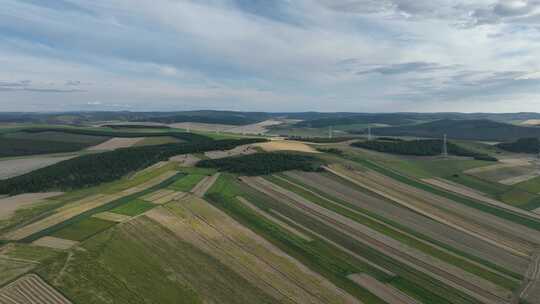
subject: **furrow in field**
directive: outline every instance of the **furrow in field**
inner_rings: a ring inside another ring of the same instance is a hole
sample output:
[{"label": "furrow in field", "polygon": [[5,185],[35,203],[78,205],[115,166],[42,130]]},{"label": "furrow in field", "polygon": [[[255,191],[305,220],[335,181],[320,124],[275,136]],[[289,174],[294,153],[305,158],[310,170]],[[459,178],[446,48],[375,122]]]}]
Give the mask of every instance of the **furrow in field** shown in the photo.
[{"label": "furrow in field", "polygon": [[314,189],[318,189],[327,194],[350,204],[368,211],[388,219],[408,228],[453,247],[459,250],[492,262],[505,268],[521,274],[525,272],[528,266],[528,259],[514,255],[490,243],[476,237],[433,220],[425,217],[411,210],[389,201],[357,190],[352,186],[319,173],[303,172],[286,172],[287,177],[300,182]]},{"label": "furrow in field", "polygon": [[[443,198],[404,184],[371,171],[361,172],[334,167],[335,168],[325,167],[328,171],[373,192],[425,216],[464,232],[480,238],[513,254],[524,257],[528,257],[532,252],[535,245],[527,241],[523,240],[519,234],[515,233],[510,234],[510,225],[507,221],[497,220],[500,225],[488,225],[489,222],[495,220],[486,214],[478,216],[473,215],[481,213],[477,210],[467,210],[467,214],[462,210],[460,205],[447,200]],[[522,233],[526,233],[528,229],[524,227],[520,227]]]},{"label": "furrow in field", "polygon": [[510,296],[510,292],[492,283],[425,254],[415,249],[398,242],[345,217],[310,202],[296,194],[284,189],[261,178],[242,178],[247,184],[277,200],[290,206],[319,221],[332,227],[354,239],[379,251],[403,263],[440,279],[449,285],[457,288],[462,291],[483,301],[500,303]]}]

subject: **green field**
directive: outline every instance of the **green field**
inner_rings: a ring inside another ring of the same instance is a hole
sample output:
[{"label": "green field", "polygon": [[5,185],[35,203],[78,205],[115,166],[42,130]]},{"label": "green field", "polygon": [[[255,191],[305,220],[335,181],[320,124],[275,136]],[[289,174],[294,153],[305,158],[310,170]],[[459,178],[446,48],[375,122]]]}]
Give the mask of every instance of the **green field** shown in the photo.
[{"label": "green field", "polygon": [[198,184],[201,180],[207,176],[208,175],[198,174],[188,174],[169,186],[168,188],[177,191],[183,192],[187,192],[191,191],[194,186]]},{"label": "green field", "polygon": [[155,207],[157,205],[138,199],[134,199],[134,200],[110,210],[110,212],[112,212],[124,215],[131,216],[135,216],[145,212]]},{"label": "green field", "polygon": [[76,241],[81,241],[86,239],[94,235],[111,227],[117,223],[101,219],[97,218],[87,218],[82,220],[53,233],[52,236],[66,239]]}]

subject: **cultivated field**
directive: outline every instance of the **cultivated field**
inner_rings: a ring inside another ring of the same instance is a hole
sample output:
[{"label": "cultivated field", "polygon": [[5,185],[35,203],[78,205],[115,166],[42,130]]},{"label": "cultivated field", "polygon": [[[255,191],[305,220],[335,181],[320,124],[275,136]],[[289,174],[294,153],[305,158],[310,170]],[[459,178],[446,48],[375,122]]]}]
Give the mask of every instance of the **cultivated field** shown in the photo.
[{"label": "cultivated field", "polygon": [[133,138],[125,138],[115,137],[117,138],[112,138],[100,144],[99,144],[86,149],[90,151],[112,150],[130,147],[135,145],[139,142],[145,139],[146,138],[141,137]]},{"label": "cultivated field", "polygon": [[300,263],[284,254],[280,250],[232,220],[220,211],[199,199],[193,199],[176,204],[169,205],[165,208],[157,208],[148,212],[147,216],[164,225],[179,237],[214,257],[282,303],[359,303],[359,302],[334,286],[321,276],[312,272]]},{"label": "cultivated field", "polygon": [[49,192],[47,193],[35,193],[23,194],[4,198],[0,198],[0,220],[3,220],[9,218],[14,214],[16,210],[22,209],[34,206],[43,202],[48,198],[50,198],[64,194],[61,192]]},{"label": "cultivated field", "polygon": [[345,202],[353,206],[394,222],[402,226],[407,227],[429,238],[448,245],[461,251],[488,261],[492,261],[497,264],[505,268],[518,273],[524,273],[528,267],[528,263],[526,259],[514,255],[500,248],[464,232],[445,225],[444,224],[425,217],[413,211],[395,204],[388,200],[367,193],[361,189],[356,189],[355,184],[327,175],[318,173],[290,172],[287,176],[308,186],[312,189],[317,189],[321,192]]},{"label": "cultivated field", "polygon": [[511,295],[510,291],[444,262],[427,255],[413,247],[408,246],[367,227],[351,219],[313,203],[295,193],[280,187],[261,178],[243,178],[245,182],[256,189],[324,224],[330,226],[353,239],[379,251],[384,254],[397,260],[406,265],[428,274],[480,300],[502,303],[505,299],[509,299]]},{"label": "cultivated field", "polygon": [[71,304],[71,302],[60,293],[45,282],[38,276],[34,274],[30,274],[22,277],[0,289],[0,303],[11,304],[17,303],[40,304]]},{"label": "cultivated field", "polygon": [[245,155],[253,154],[257,152],[258,151],[254,149],[252,145],[242,145],[244,146],[239,146],[233,149],[225,151],[213,151],[205,152],[204,155],[209,158],[212,159],[216,159],[234,156]]},{"label": "cultivated field", "polygon": [[20,175],[45,167],[49,166],[62,161],[76,157],[78,155],[59,155],[57,156],[31,156],[25,157],[0,160],[0,179],[5,179],[13,177]]},{"label": "cultivated field", "polygon": [[65,250],[69,249],[78,244],[78,242],[70,240],[58,238],[50,236],[45,236],[31,243],[33,244],[33,245],[52,248],[57,249]]},{"label": "cultivated field", "polygon": [[306,144],[301,142],[294,141],[288,140],[273,140],[269,142],[260,143],[253,145],[261,148],[265,151],[269,152],[280,151],[294,151],[312,153],[319,153],[318,151],[312,148]]},{"label": "cultivated field", "polygon": [[369,276],[365,274],[353,274],[348,276],[351,280],[368,290],[389,304],[419,304],[419,302],[410,297],[396,289],[388,285],[386,285]]}]

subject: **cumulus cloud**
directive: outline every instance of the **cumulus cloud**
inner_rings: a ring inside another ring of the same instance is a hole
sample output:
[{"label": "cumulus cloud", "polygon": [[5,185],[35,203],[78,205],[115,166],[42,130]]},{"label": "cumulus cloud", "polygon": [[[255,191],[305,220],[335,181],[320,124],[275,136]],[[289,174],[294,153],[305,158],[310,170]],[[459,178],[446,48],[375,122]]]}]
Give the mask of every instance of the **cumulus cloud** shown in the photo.
[{"label": "cumulus cloud", "polygon": [[[469,100],[473,103],[488,93],[492,100],[511,100],[511,96],[534,96],[539,92],[534,86],[540,70],[539,0],[275,0],[184,0],[180,1],[68,0],[57,1],[5,0],[0,15],[0,110],[16,110],[26,104],[36,104],[36,99],[57,111],[71,102],[70,111],[80,106],[128,105],[135,110],[205,108],[253,110],[289,110],[392,111],[402,107],[411,110],[416,102],[422,110],[428,102],[436,106],[442,100]],[[91,104],[97,100],[103,101],[100,105]]]}]

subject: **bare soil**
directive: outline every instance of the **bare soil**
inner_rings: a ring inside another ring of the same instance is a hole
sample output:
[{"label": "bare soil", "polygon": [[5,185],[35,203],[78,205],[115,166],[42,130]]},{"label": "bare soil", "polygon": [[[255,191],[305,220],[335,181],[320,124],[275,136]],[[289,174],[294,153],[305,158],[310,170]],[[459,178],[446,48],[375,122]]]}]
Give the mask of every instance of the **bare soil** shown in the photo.
[{"label": "bare soil", "polygon": [[24,174],[38,169],[52,165],[65,160],[70,159],[78,155],[63,155],[61,156],[35,156],[19,158],[0,160],[0,180],[9,178]]},{"label": "bare soil", "polygon": [[304,143],[296,141],[286,140],[273,140],[268,142],[260,143],[253,145],[259,147],[268,152],[283,151],[294,151],[310,153],[321,153]]},{"label": "bare soil", "polygon": [[98,145],[87,148],[87,150],[91,151],[110,150],[114,150],[120,148],[125,148],[130,147],[134,145],[140,141],[144,139],[144,137],[138,137],[136,138],[112,138]]},{"label": "bare soil", "polygon": [[38,246],[53,248],[56,249],[66,250],[69,249],[78,244],[78,242],[70,240],[59,238],[49,236],[45,236],[31,243]]}]

